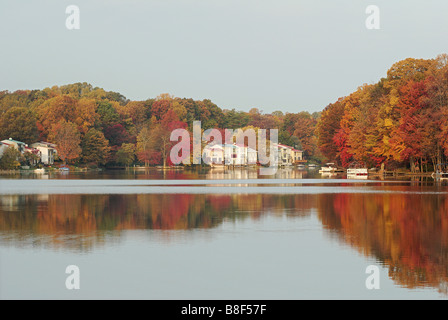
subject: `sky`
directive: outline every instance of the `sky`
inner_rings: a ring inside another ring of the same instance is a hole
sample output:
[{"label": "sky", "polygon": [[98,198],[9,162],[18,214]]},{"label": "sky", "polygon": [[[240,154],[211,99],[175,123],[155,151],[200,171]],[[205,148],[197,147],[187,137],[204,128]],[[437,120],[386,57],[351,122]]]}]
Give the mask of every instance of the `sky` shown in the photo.
[{"label": "sky", "polygon": [[[266,113],[278,110],[285,112],[320,111],[338,98],[349,94],[365,83],[375,83],[385,76],[392,64],[408,57],[429,59],[448,52],[448,1],[440,0],[251,0],[0,0],[0,90],[37,89],[78,82],[86,82],[106,90],[119,92],[131,100],[144,100],[165,93],[197,100],[209,99],[222,108],[248,111],[255,107]],[[80,28],[71,30],[66,27],[66,7],[74,4],[79,8]],[[365,23],[369,16],[365,10],[370,4],[379,7],[380,29],[367,29]]]}]

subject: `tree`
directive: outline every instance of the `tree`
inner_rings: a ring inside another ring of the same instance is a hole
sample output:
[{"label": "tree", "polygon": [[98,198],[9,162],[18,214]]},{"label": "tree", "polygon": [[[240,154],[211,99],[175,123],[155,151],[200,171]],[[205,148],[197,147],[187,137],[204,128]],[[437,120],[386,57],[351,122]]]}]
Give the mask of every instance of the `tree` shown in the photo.
[{"label": "tree", "polygon": [[57,124],[59,121],[64,120],[72,123],[76,123],[77,115],[77,110],[76,103],[77,105],[77,100],[68,95],[60,95],[62,96],[57,96],[46,101],[38,107],[37,113],[39,122],[38,123],[38,128],[41,134],[41,138],[46,138],[49,133],[49,129],[51,129],[53,125]]},{"label": "tree", "polygon": [[408,58],[392,65],[392,66],[387,72],[387,79],[395,81],[405,82],[410,79],[418,81],[424,79],[425,75],[425,72],[432,68],[436,60],[430,59],[431,60],[421,59]]},{"label": "tree", "polygon": [[112,103],[108,101],[102,101],[98,102],[97,112],[99,116],[100,125],[104,128],[106,128],[118,123],[120,119],[120,117],[117,111],[114,107]]},{"label": "tree", "polygon": [[120,149],[117,152],[116,156],[116,160],[117,162],[126,166],[130,165],[134,162],[135,158],[135,145],[131,143],[125,143],[123,144],[122,144]]},{"label": "tree", "polygon": [[13,147],[7,147],[5,151],[3,153],[0,159],[0,169],[7,170],[17,169],[20,165],[20,162],[23,158],[22,154],[17,150]]},{"label": "tree", "polygon": [[136,149],[137,157],[139,161],[145,162],[145,166],[152,164],[158,163],[160,157],[158,155],[156,160],[152,148],[152,142],[151,129],[149,125],[141,130],[137,137],[137,145]]},{"label": "tree", "polygon": [[187,125],[185,122],[179,121],[173,110],[168,110],[168,112],[164,115],[160,121],[157,121],[155,117],[152,118],[150,125],[141,131],[137,138],[137,153],[139,160],[144,161],[146,165],[150,163],[154,164],[162,162],[163,166],[171,163],[169,157],[171,149],[177,142],[170,141],[171,132],[176,129],[186,129]]},{"label": "tree", "polygon": [[109,145],[109,141],[105,138],[103,133],[93,128],[91,128],[84,137],[82,141],[82,161],[86,163],[106,164],[109,158],[110,149]]},{"label": "tree", "polygon": [[342,128],[340,123],[344,112],[344,106],[343,101],[344,100],[340,99],[334,103],[328,105],[322,112],[321,117],[318,121],[316,129],[317,143],[324,157],[331,161],[337,161],[338,151],[338,147],[333,140],[336,133]]},{"label": "tree", "polygon": [[24,142],[30,144],[38,140],[38,132],[36,122],[36,117],[32,111],[25,107],[12,107],[1,116],[0,121],[0,137],[6,139],[10,137],[16,140]]},{"label": "tree", "polygon": [[106,128],[104,131],[104,135],[107,140],[109,140],[110,145],[113,146],[120,146],[124,143],[130,143],[133,139],[126,129],[120,124],[116,124]]},{"label": "tree", "polygon": [[317,121],[313,118],[311,116],[308,112],[300,112],[298,115],[295,125],[294,124],[295,129],[293,135],[299,139],[301,145],[301,149],[305,152],[305,155],[309,158],[314,157],[316,152],[315,148],[316,142],[315,133],[316,125]]},{"label": "tree", "polygon": [[130,101],[124,108],[128,115],[132,120],[137,130],[140,131],[143,127],[145,122],[149,119],[152,102],[144,101]]},{"label": "tree", "polygon": [[71,122],[63,120],[60,120],[58,123],[54,124],[51,128],[49,137],[51,141],[57,145],[57,153],[60,159],[64,160],[64,165],[68,161],[76,160],[80,155],[81,151],[80,143],[81,141],[80,134],[75,124]]}]

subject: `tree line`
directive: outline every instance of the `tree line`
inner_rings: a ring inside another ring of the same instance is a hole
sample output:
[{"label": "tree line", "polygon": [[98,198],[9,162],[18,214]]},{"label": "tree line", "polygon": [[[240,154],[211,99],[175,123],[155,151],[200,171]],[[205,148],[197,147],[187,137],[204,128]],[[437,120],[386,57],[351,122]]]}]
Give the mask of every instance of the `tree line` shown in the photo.
[{"label": "tree line", "polygon": [[193,120],[201,121],[202,130],[213,128],[222,129],[255,128],[279,130],[279,142],[304,150],[308,158],[318,160],[321,155],[316,145],[317,140],[314,133],[319,113],[311,114],[307,112],[285,113],[277,111],[267,115],[255,107],[248,112],[220,108],[210,100],[196,100],[189,98],[180,98],[167,94],[141,101],[130,101],[119,93],[104,90],[87,83],[76,83],[62,86],[56,86],[39,90],[19,90],[14,92],[0,91],[0,139],[12,138],[30,144],[37,141],[46,141],[58,145],[58,156],[62,161],[75,164],[106,165],[131,165],[135,163],[158,164],[170,164],[168,156],[170,149],[174,143],[169,140],[171,130],[179,128],[192,130]]},{"label": "tree line", "polygon": [[278,111],[264,113],[257,108],[252,108],[247,112],[234,109],[222,109],[210,100],[195,100],[191,98],[180,98],[165,94],[142,101],[131,101],[119,93],[105,90],[86,83],[77,83],[38,90],[19,90],[14,92],[0,91],[0,139],[12,138],[30,144],[37,141],[47,141],[57,144],[60,159],[69,163],[99,165],[170,164],[168,154],[174,142],[169,141],[170,132],[177,127],[192,130],[193,120],[201,121],[202,130],[213,128],[222,129],[252,128],[278,129],[279,142],[303,150],[305,159],[314,162],[333,161],[346,168],[356,162],[369,167],[384,167],[390,169],[407,167],[413,171],[433,170],[436,165],[448,162],[448,55],[442,54],[433,59],[421,59],[409,58],[395,63],[387,72],[387,76],[374,84],[364,84],[354,92],[331,103],[321,112],[310,113],[305,111],[294,113]]},{"label": "tree line", "polygon": [[387,72],[387,76],[375,84],[361,86],[355,92],[332,103],[323,110],[316,129],[319,147],[325,157],[334,160],[345,167],[357,162],[373,167],[378,167],[384,164],[385,168],[393,169],[406,166],[414,172],[432,170],[436,166],[447,162],[448,146],[448,55],[444,54],[432,59],[419,59],[409,58],[395,63]]}]

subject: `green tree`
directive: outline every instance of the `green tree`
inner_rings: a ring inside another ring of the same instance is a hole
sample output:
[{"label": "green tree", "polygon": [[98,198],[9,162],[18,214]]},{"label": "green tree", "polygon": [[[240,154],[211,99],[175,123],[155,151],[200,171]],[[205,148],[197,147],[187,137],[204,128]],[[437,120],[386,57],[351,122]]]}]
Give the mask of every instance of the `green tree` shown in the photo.
[{"label": "green tree", "polygon": [[117,111],[110,102],[106,101],[102,101],[98,103],[97,113],[99,114],[100,119],[99,119],[101,124],[103,128],[109,127],[113,125],[118,123],[120,119],[120,117]]},{"label": "green tree", "polygon": [[135,145],[131,143],[123,143],[120,148],[117,152],[116,156],[117,162],[126,166],[128,166],[132,164],[135,160],[135,154],[136,148],[135,150]]},{"label": "green tree", "polygon": [[20,165],[20,161],[21,161],[23,157],[21,153],[13,147],[8,147],[3,153],[1,158],[0,159],[0,169],[6,170],[17,169]]}]

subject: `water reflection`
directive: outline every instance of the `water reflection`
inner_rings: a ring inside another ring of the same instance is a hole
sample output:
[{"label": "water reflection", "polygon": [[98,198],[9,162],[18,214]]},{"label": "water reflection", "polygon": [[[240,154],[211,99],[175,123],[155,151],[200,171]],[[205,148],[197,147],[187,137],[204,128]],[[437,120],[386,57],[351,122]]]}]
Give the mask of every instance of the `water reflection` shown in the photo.
[{"label": "water reflection", "polygon": [[241,168],[227,169],[219,168],[186,169],[184,170],[160,170],[153,168],[149,168],[145,170],[133,170],[132,168],[128,170],[112,170],[100,171],[78,172],[74,171],[69,173],[65,172],[51,171],[44,174],[38,174],[31,172],[27,172],[8,174],[0,174],[0,179],[64,179],[62,180],[71,179],[147,179],[151,180],[156,179],[168,180],[172,179],[176,180],[207,179],[261,179],[265,178],[288,179],[296,179],[320,177],[316,172],[299,170],[295,168],[283,168],[276,170],[274,174],[270,175],[260,175],[259,169],[255,168]]},{"label": "water reflection", "polygon": [[405,287],[412,288],[426,286],[435,287],[447,294],[448,258],[448,197],[434,194],[385,194],[336,194],[318,195],[318,213],[323,225],[343,242],[349,244],[363,254],[367,256],[373,256],[389,268],[389,276],[399,284]]},{"label": "water reflection", "polygon": [[[389,275],[397,284],[410,288],[428,286],[438,288],[446,293],[446,284],[448,280],[448,198],[446,194],[428,193],[385,193],[348,193],[283,195],[275,194],[128,194],[4,195],[0,196],[0,246],[33,246],[64,250],[92,251],[95,247],[107,245],[121,240],[125,230],[182,230],[186,232],[199,228],[213,230],[225,221],[230,223],[243,219],[257,220],[266,215],[289,216],[295,219],[316,213],[327,233],[333,240],[352,247],[366,256],[375,258],[389,268]],[[402,186],[403,190],[408,190],[413,186]]]}]

